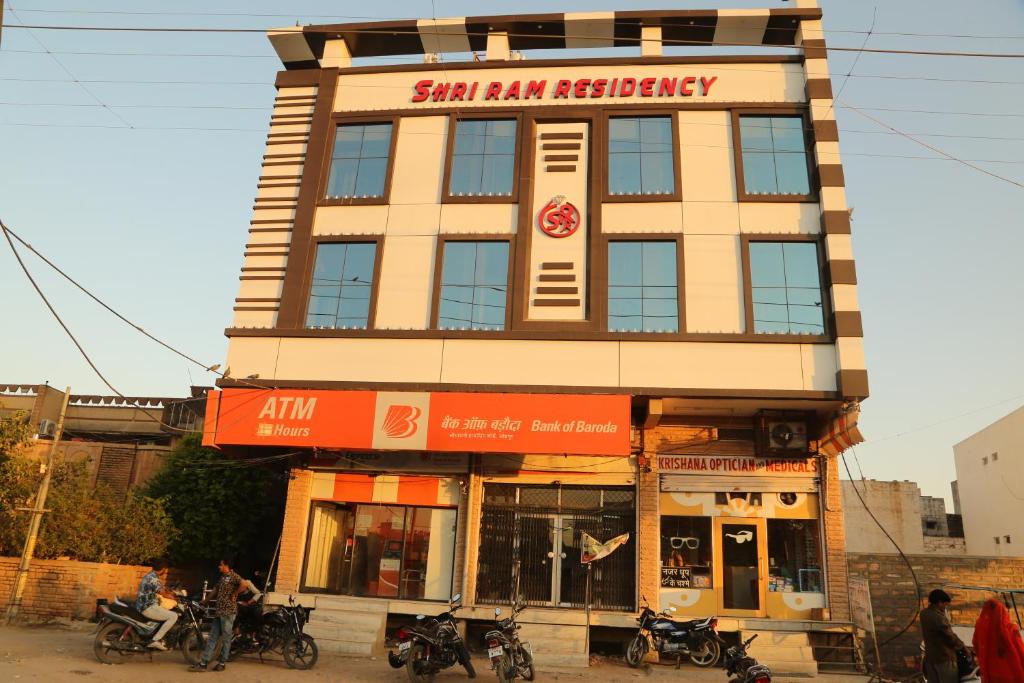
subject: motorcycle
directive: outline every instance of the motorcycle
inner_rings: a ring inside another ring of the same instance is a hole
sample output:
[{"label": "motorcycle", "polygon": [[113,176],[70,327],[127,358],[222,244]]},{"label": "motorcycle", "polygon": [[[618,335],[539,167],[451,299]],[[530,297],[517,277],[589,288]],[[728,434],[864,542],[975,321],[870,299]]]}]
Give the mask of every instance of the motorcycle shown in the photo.
[{"label": "motorcycle", "polygon": [[[159,651],[148,647],[151,638],[163,623],[146,617],[135,609],[134,600],[127,598],[116,598],[113,602],[99,607],[100,620],[94,640],[93,650],[96,657],[103,664],[121,664],[134,655],[143,654]],[[181,649],[186,663],[193,664],[199,662],[202,655],[202,639],[197,637],[202,628],[204,610],[200,602],[189,597],[186,591],[178,589],[173,592],[177,599],[173,606],[164,606],[178,614],[178,620],[162,639],[169,649]]]},{"label": "motorcycle", "polygon": [[499,619],[502,613],[500,607],[495,608],[494,613],[497,628],[487,632],[484,637],[487,646],[492,670],[495,670],[499,683],[510,683],[520,676],[527,681],[534,681],[535,673],[531,648],[529,643],[522,643],[518,636],[519,627],[515,620],[523,608],[514,604],[512,614],[508,619]]},{"label": "motorcycle", "polygon": [[631,668],[638,668],[651,647],[661,656],[676,656],[676,669],[680,666],[683,657],[688,657],[697,667],[708,668],[717,663],[720,657],[722,640],[716,632],[717,619],[712,617],[700,620],[674,621],[671,617],[676,610],[672,608],[657,614],[645,604],[637,621],[639,630],[627,647],[625,656],[626,662]]},{"label": "motorcycle", "polygon": [[[476,673],[470,658],[470,654],[457,630],[454,615],[460,607],[461,594],[455,594],[449,604],[449,610],[433,618],[428,618],[422,615],[417,617],[417,625],[407,631],[408,638],[399,642],[399,657],[404,656],[407,673],[412,683],[430,683],[438,672],[459,663],[464,667],[469,678],[476,678]],[[393,663],[389,655],[389,663]]]},{"label": "motorcycle", "polygon": [[[241,619],[238,623],[239,627],[231,642],[229,659],[233,660],[243,654],[257,654],[262,664],[264,654],[268,652],[282,654],[288,668],[303,670],[311,669],[318,660],[318,648],[313,637],[303,632],[304,626],[309,620],[313,607],[304,607],[296,602],[291,594],[287,605],[277,605],[267,612],[262,611],[262,598],[259,603],[260,614],[253,619]],[[199,647],[200,654],[205,644],[205,636],[198,633],[189,636],[197,642],[188,644],[192,647]],[[211,659],[216,659],[219,651],[215,650]]]},{"label": "motorcycle", "polygon": [[727,675],[731,677],[729,683],[772,683],[771,672],[768,666],[758,663],[756,659],[748,655],[747,648],[759,636],[755,634],[748,639],[735,646],[729,647],[724,654],[723,665]]}]

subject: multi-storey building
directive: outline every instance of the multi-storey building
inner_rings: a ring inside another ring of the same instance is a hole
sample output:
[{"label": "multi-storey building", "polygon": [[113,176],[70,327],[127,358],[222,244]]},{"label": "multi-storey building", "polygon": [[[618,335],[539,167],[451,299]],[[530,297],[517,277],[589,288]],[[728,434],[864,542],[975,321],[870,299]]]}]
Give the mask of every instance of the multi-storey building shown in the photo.
[{"label": "multi-storey building", "polygon": [[[783,623],[798,631],[849,620],[842,519],[836,462],[817,451],[826,433],[842,442],[850,406],[868,395],[850,230],[820,10],[799,4],[779,9],[639,11],[480,17],[298,27],[269,33],[286,69],[281,72],[235,308],[228,359],[231,375],[209,406],[207,444],[294,450],[306,456],[292,474],[278,570],[278,589],[318,594],[320,610],[348,611],[333,634],[354,619],[377,642],[387,615],[414,614],[461,592],[471,620],[509,602],[517,580],[537,637],[557,627],[559,638],[538,638],[536,645],[585,661],[583,613],[587,574],[579,559],[582,532],[602,541],[629,532],[629,542],[592,569],[593,623],[630,628],[642,600],[690,615],[720,615],[726,631]],[[763,54],[722,55],[711,46],[764,47]],[[585,48],[622,48],[617,56],[588,57]],[[422,64],[377,60],[422,54]]]}]

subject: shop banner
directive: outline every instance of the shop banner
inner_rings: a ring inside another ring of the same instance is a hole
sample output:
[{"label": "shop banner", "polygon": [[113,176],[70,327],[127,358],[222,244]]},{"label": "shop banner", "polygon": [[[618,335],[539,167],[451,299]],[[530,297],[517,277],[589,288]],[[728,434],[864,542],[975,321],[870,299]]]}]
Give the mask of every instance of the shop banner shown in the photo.
[{"label": "shop banner", "polygon": [[662,474],[727,475],[766,477],[815,477],[818,471],[817,460],[813,458],[805,459],[767,458],[748,456],[703,456],[681,455],[658,455],[658,469]]},{"label": "shop banner", "polygon": [[273,389],[227,389],[209,393],[203,443],[209,446],[241,445],[298,447],[331,449],[530,453],[628,456],[630,452],[630,397],[626,395],[567,395],[437,392],[433,393]]}]

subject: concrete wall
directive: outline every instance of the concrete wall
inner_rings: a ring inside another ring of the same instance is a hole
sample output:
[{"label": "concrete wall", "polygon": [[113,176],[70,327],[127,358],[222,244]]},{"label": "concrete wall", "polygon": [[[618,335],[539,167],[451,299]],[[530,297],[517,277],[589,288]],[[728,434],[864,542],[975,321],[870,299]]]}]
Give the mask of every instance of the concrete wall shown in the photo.
[{"label": "concrete wall", "polygon": [[[996,595],[988,592],[951,589],[947,584],[992,586],[998,588],[1018,588],[1024,584],[1024,560],[1003,558],[970,556],[955,557],[910,555],[909,559],[920,584],[923,600],[932,589],[942,587],[954,598],[950,610],[954,625],[974,626],[984,600]],[[880,642],[885,641],[903,629],[925,603],[918,604],[914,582],[907,566],[896,553],[849,553],[848,564],[851,576],[870,579],[873,611]],[[919,663],[920,628],[915,624],[909,631],[882,649],[883,663],[888,674],[917,670]]]},{"label": "concrete wall", "polygon": [[957,486],[968,552],[973,555],[988,555],[1014,557],[1024,557],[1024,406],[954,446],[954,454],[957,473]]},{"label": "concrete wall", "polygon": [[940,537],[944,537],[949,536],[949,528],[947,523],[946,514],[945,503],[944,499],[930,496],[921,496],[922,520],[922,530],[925,536]]},{"label": "concrete wall", "polygon": [[[891,482],[869,480],[855,482],[858,490],[870,509],[906,554],[921,554],[925,552],[922,530],[921,495],[918,486],[912,482]],[[854,482],[844,480],[842,484],[842,500],[845,517],[847,542],[846,549],[852,553],[879,553],[894,552],[893,546],[867,513],[853,489]]]}]

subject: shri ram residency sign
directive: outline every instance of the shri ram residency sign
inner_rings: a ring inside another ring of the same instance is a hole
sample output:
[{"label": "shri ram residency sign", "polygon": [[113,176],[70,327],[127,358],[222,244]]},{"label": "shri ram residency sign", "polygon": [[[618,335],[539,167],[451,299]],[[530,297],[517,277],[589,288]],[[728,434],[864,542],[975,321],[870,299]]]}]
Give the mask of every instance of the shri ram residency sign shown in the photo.
[{"label": "shri ram residency sign", "polygon": [[630,450],[630,397],[626,395],[573,395],[437,392],[392,392],[268,389],[227,389],[209,393],[203,445],[281,446],[332,449],[531,453],[629,456]]},{"label": "shri ram residency sign", "polygon": [[435,81],[427,78],[414,84],[411,101],[415,103],[428,102],[511,101],[536,100],[583,100],[625,98],[707,97],[718,78],[714,76],[681,75],[669,77],[634,77],[522,80],[498,81]]}]

